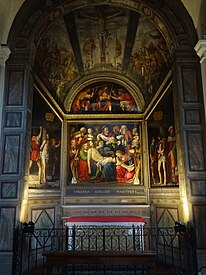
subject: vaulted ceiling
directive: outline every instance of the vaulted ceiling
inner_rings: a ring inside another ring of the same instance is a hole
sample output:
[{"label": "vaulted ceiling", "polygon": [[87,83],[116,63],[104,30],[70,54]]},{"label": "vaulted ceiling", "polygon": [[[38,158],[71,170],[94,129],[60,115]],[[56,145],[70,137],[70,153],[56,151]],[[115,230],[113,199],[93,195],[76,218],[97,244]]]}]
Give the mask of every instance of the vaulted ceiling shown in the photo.
[{"label": "vaulted ceiling", "polygon": [[[170,70],[170,56],[166,41],[167,37],[162,32],[148,17],[133,10],[114,5],[92,5],[92,6],[80,8],[66,14],[62,13],[60,9],[55,9],[52,18],[51,23],[38,41],[35,59],[35,68],[36,78],[44,87],[48,91],[64,112],[69,112],[69,102],[68,98],[75,89],[79,91],[87,86],[99,81],[112,82],[122,86],[126,89],[130,89],[134,96],[138,93],[138,98],[140,99],[143,111],[152,99],[164,79]],[[150,13],[149,9],[144,13]]]}]

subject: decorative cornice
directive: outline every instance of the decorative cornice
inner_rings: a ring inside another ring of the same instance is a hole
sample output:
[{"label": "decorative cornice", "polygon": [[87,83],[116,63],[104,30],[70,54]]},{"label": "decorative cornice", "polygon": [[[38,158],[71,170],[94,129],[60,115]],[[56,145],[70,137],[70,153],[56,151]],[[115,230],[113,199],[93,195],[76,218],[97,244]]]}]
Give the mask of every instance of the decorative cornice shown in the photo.
[{"label": "decorative cornice", "polygon": [[1,44],[0,47],[0,67],[1,65],[5,66],[5,63],[9,56],[11,52],[8,46],[6,45]]},{"label": "decorative cornice", "polygon": [[199,40],[198,42],[194,48],[196,51],[201,60],[201,63],[205,60],[206,56],[206,39],[202,40]]}]

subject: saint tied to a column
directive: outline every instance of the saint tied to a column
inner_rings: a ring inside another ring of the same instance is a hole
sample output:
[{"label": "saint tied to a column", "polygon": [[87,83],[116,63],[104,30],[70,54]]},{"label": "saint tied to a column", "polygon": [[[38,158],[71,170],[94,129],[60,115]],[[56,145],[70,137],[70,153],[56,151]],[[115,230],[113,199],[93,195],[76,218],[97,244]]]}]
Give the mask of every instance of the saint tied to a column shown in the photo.
[{"label": "saint tied to a column", "polygon": [[96,7],[96,11],[94,14],[90,13],[80,13],[80,17],[92,20],[95,20],[97,24],[97,32],[99,44],[100,54],[100,60],[101,64],[104,63],[106,63],[106,53],[107,41],[110,37],[112,35],[108,32],[107,25],[107,21],[115,17],[119,16],[124,15],[124,10],[119,10],[111,12],[109,10],[108,11],[106,6],[103,5],[101,6]]}]

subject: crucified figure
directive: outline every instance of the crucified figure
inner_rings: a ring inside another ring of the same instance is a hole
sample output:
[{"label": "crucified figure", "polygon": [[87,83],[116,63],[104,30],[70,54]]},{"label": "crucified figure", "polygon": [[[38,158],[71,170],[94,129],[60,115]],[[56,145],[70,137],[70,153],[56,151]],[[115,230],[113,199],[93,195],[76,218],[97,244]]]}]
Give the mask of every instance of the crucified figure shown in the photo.
[{"label": "crucified figure", "polygon": [[105,6],[98,6],[97,8],[96,6],[97,14],[96,16],[93,16],[89,14],[84,14],[80,13],[81,17],[97,21],[97,28],[99,44],[100,52],[100,58],[101,64],[106,62],[106,42],[109,35],[107,28],[107,20],[108,20],[120,15],[123,15],[123,10],[118,11],[111,14],[105,15]]}]

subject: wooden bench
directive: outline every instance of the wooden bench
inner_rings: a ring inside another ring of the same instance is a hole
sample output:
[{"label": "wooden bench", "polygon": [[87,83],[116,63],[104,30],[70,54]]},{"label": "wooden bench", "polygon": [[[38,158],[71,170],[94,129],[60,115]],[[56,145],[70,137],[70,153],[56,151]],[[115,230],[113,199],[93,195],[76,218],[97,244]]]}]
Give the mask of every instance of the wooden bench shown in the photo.
[{"label": "wooden bench", "polygon": [[92,264],[116,265],[144,265],[147,271],[147,274],[152,275],[156,275],[156,260],[157,254],[153,251],[49,251],[42,254],[46,259],[47,275],[53,275],[53,269],[55,266],[62,265],[73,264],[71,265]]}]

